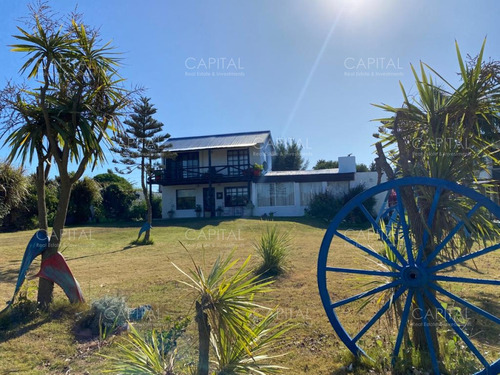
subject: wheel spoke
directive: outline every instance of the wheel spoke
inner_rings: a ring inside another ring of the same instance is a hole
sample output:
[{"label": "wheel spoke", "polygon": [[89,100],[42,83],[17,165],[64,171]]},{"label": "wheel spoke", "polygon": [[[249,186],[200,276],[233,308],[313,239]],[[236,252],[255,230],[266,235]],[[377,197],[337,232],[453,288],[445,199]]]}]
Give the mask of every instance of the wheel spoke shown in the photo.
[{"label": "wheel spoke", "polygon": [[409,316],[410,309],[414,293],[413,289],[409,289],[406,302],[404,308],[398,333],[396,343],[394,348],[393,353],[392,365],[394,366],[397,358],[399,354],[399,351],[401,346],[404,333],[405,332]]},{"label": "wheel spoke", "polygon": [[401,273],[382,271],[370,270],[352,269],[348,268],[330,267],[326,266],[325,270],[330,272],[349,273],[355,274],[370,275],[376,276],[393,277],[399,277]]},{"label": "wheel spoke", "polygon": [[500,318],[495,316],[484,310],[476,306],[457,296],[452,293],[447,291],[438,285],[433,283],[429,285],[442,294],[447,296],[452,299],[458,302],[474,311],[486,318],[500,325]]},{"label": "wheel spoke", "polygon": [[389,283],[373,289],[366,292],[361,293],[343,300],[332,303],[331,306],[332,308],[336,308],[355,301],[368,296],[372,295],[397,286],[402,283],[399,281],[396,281]]},{"label": "wheel spoke", "polygon": [[484,279],[467,278],[461,277],[456,277],[437,275],[431,275],[430,279],[438,281],[452,282],[467,283],[477,284],[492,285],[499,285],[500,287],[500,280]]},{"label": "wheel spoke", "polygon": [[405,242],[405,247],[406,245],[408,259],[410,264],[414,264],[413,247],[409,232],[409,228],[406,220],[405,211],[402,200],[402,196],[399,187],[396,190],[397,201],[399,214],[399,222],[401,223]]},{"label": "wheel spoke", "polygon": [[[448,243],[459,230],[464,226],[465,222],[464,220],[460,220],[456,225],[450,232],[446,237],[423,262],[424,266],[429,265],[432,261]],[[478,203],[467,213],[466,218],[469,219],[482,204]]]},{"label": "wheel spoke", "polygon": [[362,245],[337,231],[335,231],[334,234],[345,241],[358,248],[368,254],[372,256],[389,266],[395,269],[401,270],[401,266],[393,262],[370,249],[365,246]]},{"label": "wheel spoke", "polygon": [[465,332],[460,328],[454,320],[448,313],[447,311],[439,302],[433,295],[426,290],[425,293],[427,297],[444,317],[448,323],[453,329],[461,338],[469,348],[479,360],[486,368],[490,367],[488,362],[481,354],[467,336]]},{"label": "wheel spoke", "polygon": [[500,244],[496,244],[470,254],[459,257],[451,261],[445,262],[431,268],[430,271],[434,273],[438,271],[464,262],[486,254],[495,250],[500,249]]},{"label": "wheel spoke", "polygon": [[353,339],[352,342],[355,343],[363,336],[376,321],[380,319],[381,316],[385,313],[392,303],[393,303],[403,294],[406,289],[404,286],[401,286],[395,293],[370,320]]},{"label": "wheel spoke", "polygon": [[389,239],[382,229],[381,229],[379,225],[373,218],[366,208],[363,204],[359,204],[358,206],[372,225],[374,229],[379,235],[382,239],[389,247],[390,249],[398,259],[403,265],[407,265],[406,261],[394,245]]},{"label": "wheel spoke", "polygon": [[425,312],[425,304],[422,295],[419,293],[417,293],[417,299],[419,307],[422,313],[422,319],[427,343],[429,350],[434,371],[437,374],[439,374],[439,367],[432,339],[430,331]]}]

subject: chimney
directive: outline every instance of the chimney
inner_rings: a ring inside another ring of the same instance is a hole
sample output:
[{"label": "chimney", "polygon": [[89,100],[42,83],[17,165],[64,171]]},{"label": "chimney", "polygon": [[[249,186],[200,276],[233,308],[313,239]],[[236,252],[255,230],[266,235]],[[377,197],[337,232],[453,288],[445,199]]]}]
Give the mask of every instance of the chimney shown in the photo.
[{"label": "chimney", "polygon": [[339,173],[352,173],[356,172],[356,163],[355,156],[345,156],[343,157],[339,157],[338,160],[339,169]]}]

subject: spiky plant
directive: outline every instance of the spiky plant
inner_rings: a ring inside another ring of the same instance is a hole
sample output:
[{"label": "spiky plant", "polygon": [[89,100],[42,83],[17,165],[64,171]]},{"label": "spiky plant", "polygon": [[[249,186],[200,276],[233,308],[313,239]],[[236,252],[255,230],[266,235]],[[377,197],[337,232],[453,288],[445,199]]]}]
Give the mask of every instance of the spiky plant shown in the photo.
[{"label": "spiky plant", "polygon": [[274,324],[278,314],[274,309],[259,321],[249,324],[253,333],[250,341],[239,336],[226,335],[223,330],[219,335],[211,334],[211,341],[215,354],[216,371],[217,375],[248,374],[267,374],[278,373],[286,367],[284,367],[273,364],[272,360],[278,356],[268,355],[271,350],[276,349],[277,341],[292,327],[285,322]]},{"label": "spiky plant", "polygon": [[286,272],[287,258],[290,252],[291,246],[291,240],[289,232],[280,230],[277,225],[273,226],[267,226],[265,230],[258,240],[254,244],[254,248],[262,260],[262,262],[257,271],[259,274],[263,274],[266,276],[275,276]]},{"label": "spiky plant", "polygon": [[251,269],[246,269],[250,260],[250,255],[239,268],[233,269],[239,260],[233,260],[233,251],[226,257],[219,256],[209,272],[205,273],[202,268],[193,260],[194,268],[186,272],[174,265],[182,274],[188,278],[189,282],[182,282],[194,290],[197,295],[195,304],[196,308],[196,320],[198,328],[199,348],[198,375],[209,375],[209,361],[210,339],[211,335],[215,337],[217,342],[224,342],[224,337],[237,339],[247,350],[256,336],[250,317],[261,319],[266,317],[256,310],[269,309],[254,302],[254,295],[269,292],[271,281],[260,281]]}]

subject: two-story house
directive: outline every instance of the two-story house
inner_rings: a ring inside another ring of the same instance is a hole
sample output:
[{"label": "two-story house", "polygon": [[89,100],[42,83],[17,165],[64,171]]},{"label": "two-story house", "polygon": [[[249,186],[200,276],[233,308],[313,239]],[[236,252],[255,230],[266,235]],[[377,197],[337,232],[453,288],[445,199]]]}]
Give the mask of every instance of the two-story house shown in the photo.
[{"label": "two-story house", "polygon": [[339,158],[339,168],[334,169],[305,171],[272,171],[273,140],[269,131],[250,132],[179,138],[171,138],[168,142],[173,146],[168,150],[177,154],[175,159],[163,158],[164,168],[154,173],[151,182],[159,185],[162,193],[162,218],[174,217],[179,218],[197,216],[197,208],[203,216],[232,216],[273,214],[277,216],[302,216],[312,196],[316,193],[326,191],[341,192],[346,191],[352,186],[362,183],[368,188],[376,184],[377,178],[376,172],[356,173],[355,158],[351,156]]}]

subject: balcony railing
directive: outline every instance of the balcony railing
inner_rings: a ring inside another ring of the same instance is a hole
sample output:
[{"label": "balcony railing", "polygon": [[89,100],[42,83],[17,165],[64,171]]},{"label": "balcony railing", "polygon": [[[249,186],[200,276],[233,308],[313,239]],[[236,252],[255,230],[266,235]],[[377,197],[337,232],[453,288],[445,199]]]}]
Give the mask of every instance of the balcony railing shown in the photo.
[{"label": "balcony railing", "polygon": [[153,171],[150,182],[154,184],[167,185],[192,184],[230,182],[250,181],[261,174],[260,169],[255,169],[250,165],[224,165],[196,167],[180,167],[168,169],[157,170]]}]

